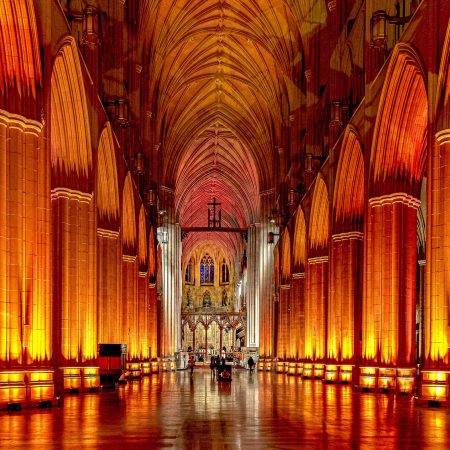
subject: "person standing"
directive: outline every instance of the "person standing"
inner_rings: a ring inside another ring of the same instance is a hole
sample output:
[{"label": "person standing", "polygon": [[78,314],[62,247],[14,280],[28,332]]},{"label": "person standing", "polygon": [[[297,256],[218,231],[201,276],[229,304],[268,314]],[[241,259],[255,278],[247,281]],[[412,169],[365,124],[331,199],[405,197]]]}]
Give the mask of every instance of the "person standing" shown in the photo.
[{"label": "person standing", "polygon": [[214,378],[215,374],[215,357],[213,356],[211,356],[210,364],[211,374],[211,378]]},{"label": "person standing", "polygon": [[194,357],[195,356],[191,355],[189,361],[189,369],[190,367],[191,378],[193,375],[194,368],[195,366],[195,362]]},{"label": "person standing", "polygon": [[251,372],[252,374],[253,370],[255,363],[251,355],[248,360],[248,366],[250,370],[250,374]]}]

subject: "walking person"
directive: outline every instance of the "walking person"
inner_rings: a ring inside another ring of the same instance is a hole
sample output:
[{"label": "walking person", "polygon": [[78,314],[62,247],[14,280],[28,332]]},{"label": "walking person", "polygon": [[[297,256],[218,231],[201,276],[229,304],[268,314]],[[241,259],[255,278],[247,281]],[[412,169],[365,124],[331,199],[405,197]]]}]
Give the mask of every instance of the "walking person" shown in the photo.
[{"label": "walking person", "polygon": [[250,373],[253,373],[253,370],[255,363],[251,355],[248,360],[248,363],[247,363],[250,370]]},{"label": "walking person", "polygon": [[195,364],[194,356],[192,355],[191,355],[189,360],[189,364],[191,376],[192,377],[193,375]]},{"label": "walking person", "polygon": [[211,378],[214,378],[215,376],[215,357],[213,356],[211,356],[210,364],[211,374]]}]

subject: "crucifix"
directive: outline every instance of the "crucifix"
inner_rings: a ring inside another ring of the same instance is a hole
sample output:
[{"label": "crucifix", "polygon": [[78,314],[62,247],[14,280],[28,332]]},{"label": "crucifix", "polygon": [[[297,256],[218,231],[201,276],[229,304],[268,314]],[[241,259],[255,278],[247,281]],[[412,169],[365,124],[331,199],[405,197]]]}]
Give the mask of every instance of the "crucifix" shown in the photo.
[{"label": "crucifix", "polygon": [[[216,219],[216,207],[221,205],[221,203],[217,203],[215,198],[214,196],[213,201],[214,202],[207,203],[208,207],[208,224],[208,228],[220,228],[221,226],[221,210],[218,211],[218,219]],[[211,219],[211,210],[209,206],[213,206],[212,217]]]}]

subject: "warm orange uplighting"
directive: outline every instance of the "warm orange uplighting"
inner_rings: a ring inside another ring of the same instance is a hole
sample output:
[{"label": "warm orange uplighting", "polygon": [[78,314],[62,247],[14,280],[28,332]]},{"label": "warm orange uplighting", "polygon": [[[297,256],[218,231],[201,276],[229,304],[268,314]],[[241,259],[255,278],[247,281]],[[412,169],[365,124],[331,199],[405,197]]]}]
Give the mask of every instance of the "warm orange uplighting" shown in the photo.
[{"label": "warm orange uplighting", "polygon": [[139,223],[138,246],[138,255],[140,267],[141,266],[145,265],[147,262],[147,238],[146,221],[145,208],[142,203],[139,214]]},{"label": "warm orange uplighting", "polygon": [[100,218],[102,219],[106,218],[110,220],[115,220],[119,214],[119,198],[118,181],[114,139],[110,123],[107,122],[100,136],[98,152],[97,177],[97,206]]},{"label": "warm orange uplighting", "polygon": [[132,247],[135,245],[136,239],[136,227],[135,204],[134,198],[133,183],[130,171],[128,173],[125,179],[123,194],[122,234],[123,243],[127,246]]},{"label": "warm orange uplighting", "polygon": [[65,367],[61,369],[63,373],[63,387],[65,391],[70,391],[79,390],[81,387],[81,367]]},{"label": "warm orange uplighting", "polygon": [[51,86],[51,117],[52,121],[51,146],[52,167],[67,176],[74,175],[87,177],[92,164],[92,151],[89,120],[85,91],[77,47],[75,41],[72,37],[67,37],[55,60],[52,73]]},{"label": "warm orange uplighting", "polygon": [[285,362],[280,362],[282,361],[278,362],[277,361],[276,369],[276,373],[284,373],[285,371]]},{"label": "warm orange uplighting", "polygon": [[325,372],[324,380],[327,382],[337,382],[339,378],[339,375],[338,366],[334,365],[326,365]]},{"label": "warm orange uplighting", "polygon": [[293,249],[293,265],[295,271],[303,271],[305,267],[306,263],[307,256],[306,239],[306,226],[304,213],[301,207],[297,211],[296,216],[294,236]]},{"label": "warm orange uplighting", "polygon": [[427,147],[424,142],[428,119],[428,103],[424,78],[417,55],[413,54],[413,50],[397,46],[392,56],[380,102],[380,113],[377,118],[372,146],[371,163],[374,190],[373,194],[378,195],[388,194],[394,192],[405,192],[412,195],[416,184],[422,176],[426,157]]},{"label": "warm orange uplighting", "polygon": [[340,233],[348,231],[355,231],[359,229],[364,207],[364,186],[363,181],[364,175],[363,158],[361,146],[360,142],[353,129],[349,126],[345,132],[341,153],[338,164],[333,202],[334,206],[334,211],[335,233]]},{"label": "warm orange uplighting", "polygon": [[288,375],[296,375],[296,363],[292,363],[292,362],[288,364]]},{"label": "warm orange uplighting", "polygon": [[322,255],[327,252],[329,233],[329,208],[328,191],[324,179],[320,176],[318,176],[315,185],[311,210],[311,217],[309,227],[309,237],[310,249],[317,252],[318,255]]},{"label": "warm orange uplighting", "polygon": [[151,366],[150,362],[142,362],[141,365],[141,373],[146,376],[151,375]]},{"label": "warm orange uplighting", "polygon": [[313,368],[313,364],[308,363],[304,363],[303,366],[302,376],[305,378],[312,378],[313,376],[314,371]]},{"label": "warm orange uplighting", "polygon": [[100,385],[100,381],[99,368],[97,367],[82,367],[82,388],[85,390],[92,390],[99,389]]},{"label": "warm orange uplighting", "polygon": [[0,10],[0,37],[2,44],[0,47],[0,92],[4,95],[4,90],[12,86],[16,86],[20,95],[31,95],[36,98],[36,89],[37,85],[41,85],[42,79],[38,32],[33,1],[31,0],[3,0]]}]

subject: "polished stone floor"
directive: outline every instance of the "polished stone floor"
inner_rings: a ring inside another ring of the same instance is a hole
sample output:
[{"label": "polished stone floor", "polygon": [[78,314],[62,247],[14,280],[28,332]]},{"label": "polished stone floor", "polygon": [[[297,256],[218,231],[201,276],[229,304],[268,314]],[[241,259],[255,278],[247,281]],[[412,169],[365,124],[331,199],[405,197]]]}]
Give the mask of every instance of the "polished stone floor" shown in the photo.
[{"label": "polished stone floor", "polygon": [[417,407],[410,398],[356,392],[349,386],[325,385],[320,382],[268,373],[249,374],[247,370],[236,371],[232,382],[227,384],[211,380],[208,369],[196,369],[192,379],[187,372],[167,373],[134,382],[116,390],[90,394],[65,396],[63,408],[25,410],[15,413],[0,412],[0,448],[19,449],[83,448],[128,449],[158,448],[227,449],[341,448],[406,449],[427,448],[431,449],[450,448],[450,409]]}]

